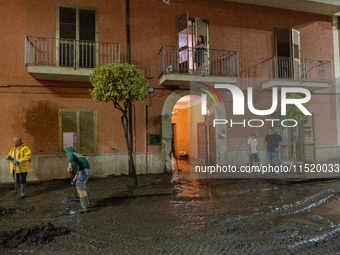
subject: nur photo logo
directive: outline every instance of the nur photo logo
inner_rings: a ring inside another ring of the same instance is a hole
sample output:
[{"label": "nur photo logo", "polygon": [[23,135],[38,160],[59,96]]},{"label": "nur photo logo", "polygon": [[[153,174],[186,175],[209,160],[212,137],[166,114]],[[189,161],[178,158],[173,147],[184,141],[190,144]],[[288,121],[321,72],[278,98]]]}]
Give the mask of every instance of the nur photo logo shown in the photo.
[{"label": "nur photo logo", "polygon": [[[201,115],[207,115],[207,96],[208,94],[216,106],[218,105],[214,96],[215,94],[223,108],[223,105],[220,94],[215,90],[218,89],[223,93],[225,89],[230,92],[232,97],[232,115],[245,115],[245,105],[249,106],[248,107],[249,112],[257,116],[269,116],[277,110],[278,104],[278,88],[274,87],[271,92],[272,104],[269,109],[261,110],[255,108],[253,100],[253,87],[247,87],[247,104],[245,101],[245,96],[242,90],[237,86],[229,84],[214,84],[213,86],[200,82],[196,82],[205,87],[197,86],[194,88],[204,91],[205,93],[201,95]],[[304,115],[308,116],[312,115],[303,104],[307,103],[311,99],[311,95],[310,91],[304,88],[292,87],[281,87],[281,115],[285,117],[287,110],[287,105],[295,105]],[[247,123],[249,127],[262,127],[265,122],[270,122],[273,128],[276,121],[279,121],[283,127],[294,127],[299,123],[293,119],[264,119],[266,120],[258,119],[245,120],[244,118],[242,122],[236,122],[231,119],[225,119],[215,118],[213,121],[213,126],[230,123],[230,127],[237,125],[241,125],[245,128]],[[292,93],[296,93],[305,95],[305,98],[288,98],[287,95]],[[267,96],[266,99],[270,99]],[[290,125],[286,124],[290,122]]]}]

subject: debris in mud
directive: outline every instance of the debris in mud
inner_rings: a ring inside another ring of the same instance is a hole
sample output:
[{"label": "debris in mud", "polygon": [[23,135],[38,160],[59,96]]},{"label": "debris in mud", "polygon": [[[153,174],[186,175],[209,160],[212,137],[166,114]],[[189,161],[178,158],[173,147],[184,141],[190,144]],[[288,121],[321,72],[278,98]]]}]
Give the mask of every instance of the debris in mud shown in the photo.
[{"label": "debris in mud", "polygon": [[12,208],[4,207],[6,208],[0,207],[0,220],[1,222],[1,218],[4,217],[11,215],[17,212],[16,209]]},{"label": "debris in mud", "polygon": [[4,248],[6,247],[11,248],[15,248],[22,244],[33,245],[38,245],[45,244],[51,241],[56,237],[62,235],[67,234],[71,232],[68,228],[64,227],[56,227],[50,223],[45,224],[39,226],[37,225],[30,228],[21,228],[17,230],[13,231],[0,231],[0,248]]}]

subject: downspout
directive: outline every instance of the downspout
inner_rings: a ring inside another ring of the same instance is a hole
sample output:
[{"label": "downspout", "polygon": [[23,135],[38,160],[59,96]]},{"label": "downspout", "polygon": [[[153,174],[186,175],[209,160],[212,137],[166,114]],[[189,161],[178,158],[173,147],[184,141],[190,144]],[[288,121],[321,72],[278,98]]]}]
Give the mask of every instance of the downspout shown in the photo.
[{"label": "downspout", "polygon": [[148,173],[148,135],[147,137],[148,129],[148,104],[146,104],[145,107],[145,135],[146,139],[145,146],[145,169],[147,175]]},{"label": "downspout", "polygon": [[131,63],[131,56],[130,54],[131,50],[130,37],[130,7],[129,0],[126,0],[126,37],[126,59],[127,63]]},{"label": "downspout", "polygon": [[[127,63],[131,64],[131,49],[130,30],[130,1],[128,0],[126,0],[126,59]],[[128,120],[129,118],[128,127],[128,137],[131,150],[133,149],[133,143],[132,138],[133,136],[132,131],[133,133],[132,123],[131,123],[133,119],[132,108],[132,104],[129,100],[128,107]],[[130,174],[132,163],[132,159],[129,158],[129,174]]]}]

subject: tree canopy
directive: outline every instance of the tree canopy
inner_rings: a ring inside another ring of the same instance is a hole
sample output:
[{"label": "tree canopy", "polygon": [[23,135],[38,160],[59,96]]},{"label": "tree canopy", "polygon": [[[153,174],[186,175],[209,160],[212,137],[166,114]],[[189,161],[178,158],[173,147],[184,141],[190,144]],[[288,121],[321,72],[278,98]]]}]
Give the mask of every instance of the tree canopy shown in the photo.
[{"label": "tree canopy", "polygon": [[[308,117],[294,104],[288,104],[286,107],[286,115],[282,116],[281,115],[281,119],[293,119],[299,123],[307,123],[308,121]],[[287,97],[289,99],[299,99],[303,98],[299,95],[294,93]],[[301,104],[307,109],[308,104],[306,103]]]},{"label": "tree canopy", "polygon": [[102,101],[106,102],[113,101],[139,101],[144,99],[147,93],[147,89],[146,82],[144,75],[141,70],[137,68],[133,65],[126,63],[122,63],[124,64],[118,62],[96,67],[90,77],[90,81],[94,87],[91,91],[92,98],[96,101]]}]

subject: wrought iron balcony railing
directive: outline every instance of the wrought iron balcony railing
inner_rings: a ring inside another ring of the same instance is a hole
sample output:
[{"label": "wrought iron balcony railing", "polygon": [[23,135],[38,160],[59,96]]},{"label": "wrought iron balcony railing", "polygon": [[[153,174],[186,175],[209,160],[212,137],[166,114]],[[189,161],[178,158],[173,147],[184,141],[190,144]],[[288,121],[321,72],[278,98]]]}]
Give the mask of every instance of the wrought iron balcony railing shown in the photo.
[{"label": "wrought iron balcony railing", "polygon": [[251,78],[274,79],[287,79],[304,81],[308,81],[331,82],[333,78],[333,74],[332,61],[328,60],[299,59],[286,57],[280,57],[276,56],[266,60],[252,67],[241,73],[241,78]]},{"label": "wrought iron balcony railing", "polygon": [[215,76],[238,77],[238,53],[234,51],[216,50],[206,49],[199,51],[197,49],[189,47],[163,46],[158,55],[159,59],[159,76],[166,74],[194,74]]},{"label": "wrought iron balcony railing", "polygon": [[117,43],[100,42],[53,38],[36,37],[26,36],[25,39],[25,65],[42,66],[48,66],[71,67],[75,69],[82,68],[93,68],[97,66],[115,62],[120,60],[120,45]]}]

